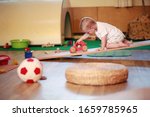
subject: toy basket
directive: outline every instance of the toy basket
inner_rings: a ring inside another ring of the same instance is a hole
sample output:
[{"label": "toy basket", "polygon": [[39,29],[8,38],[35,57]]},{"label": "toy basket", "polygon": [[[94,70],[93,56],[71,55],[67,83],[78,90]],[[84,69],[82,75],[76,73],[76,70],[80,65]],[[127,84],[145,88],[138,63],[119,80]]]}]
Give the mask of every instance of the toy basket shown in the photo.
[{"label": "toy basket", "polygon": [[13,39],[15,40],[11,40],[11,44],[12,48],[27,48],[30,42],[28,39],[24,39],[18,40],[20,39]]}]

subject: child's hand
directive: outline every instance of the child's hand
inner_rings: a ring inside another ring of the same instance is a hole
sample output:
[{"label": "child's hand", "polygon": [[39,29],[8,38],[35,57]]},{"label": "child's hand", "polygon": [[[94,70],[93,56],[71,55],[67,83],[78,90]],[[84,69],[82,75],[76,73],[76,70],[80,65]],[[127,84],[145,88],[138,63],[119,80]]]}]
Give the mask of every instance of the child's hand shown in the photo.
[{"label": "child's hand", "polygon": [[105,46],[103,49],[104,51],[108,49],[106,48]]},{"label": "child's hand", "polygon": [[79,43],[81,40],[79,39],[75,42]]},{"label": "child's hand", "polygon": [[102,51],[102,48],[99,48],[95,51]]},{"label": "child's hand", "polygon": [[97,51],[103,51],[107,50],[106,46],[105,48],[98,48]]}]

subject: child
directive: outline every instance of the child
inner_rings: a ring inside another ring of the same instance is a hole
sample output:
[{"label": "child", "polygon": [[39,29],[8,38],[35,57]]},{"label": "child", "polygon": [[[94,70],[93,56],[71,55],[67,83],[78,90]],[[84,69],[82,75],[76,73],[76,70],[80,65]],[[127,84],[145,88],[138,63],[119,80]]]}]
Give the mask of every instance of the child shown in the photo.
[{"label": "child", "polygon": [[104,50],[108,48],[112,48],[125,47],[130,46],[131,42],[125,39],[125,35],[117,28],[114,26],[107,23],[101,22],[97,22],[93,19],[89,17],[86,17],[82,18],[80,23],[80,27],[83,32],[85,32],[85,34],[77,41],[79,42],[88,38],[90,34],[91,35],[96,34],[96,35],[101,41],[101,46],[100,50]]}]

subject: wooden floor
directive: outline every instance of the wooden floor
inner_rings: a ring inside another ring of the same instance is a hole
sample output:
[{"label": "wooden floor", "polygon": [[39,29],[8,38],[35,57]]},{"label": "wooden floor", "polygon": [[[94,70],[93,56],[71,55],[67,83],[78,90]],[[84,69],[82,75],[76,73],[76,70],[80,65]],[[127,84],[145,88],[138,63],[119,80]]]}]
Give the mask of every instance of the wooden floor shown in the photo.
[{"label": "wooden floor", "polygon": [[[70,58],[55,59],[44,61],[42,61],[44,67],[44,71],[43,75],[47,77],[47,80],[41,80],[37,83],[31,84],[24,83],[18,78],[17,74],[16,69],[10,71],[6,73],[0,74],[0,99],[25,99],[29,100],[32,99],[37,100],[35,99],[42,100],[44,99],[49,100],[68,100],[73,99],[77,100],[90,99],[90,100],[97,99],[97,100],[102,99],[150,99],[150,51],[146,50],[148,51],[134,51],[132,52],[132,56],[128,57],[110,57],[90,58],[86,56],[78,56]],[[66,82],[65,73],[66,68],[73,64],[79,63],[80,62],[107,62],[118,63],[123,64],[127,66],[129,70],[129,75],[128,80],[127,82],[115,85],[103,86],[91,86],[77,85]],[[0,55],[2,54],[6,54],[10,56],[11,60],[16,59],[20,63],[24,58],[24,53],[20,51],[0,51]],[[36,51],[38,52],[34,52],[35,54],[39,54],[43,51]],[[11,63],[13,61],[10,61],[10,65]]]}]

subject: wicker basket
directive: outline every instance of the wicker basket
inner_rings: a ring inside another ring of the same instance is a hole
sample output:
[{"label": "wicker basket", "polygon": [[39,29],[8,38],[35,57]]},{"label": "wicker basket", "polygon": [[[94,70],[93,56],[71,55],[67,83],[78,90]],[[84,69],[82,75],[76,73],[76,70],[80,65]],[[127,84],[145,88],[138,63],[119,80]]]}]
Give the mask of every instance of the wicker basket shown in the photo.
[{"label": "wicker basket", "polygon": [[67,68],[65,73],[67,81],[75,84],[86,85],[107,85],[120,83],[126,81],[128,77],[128,70],[124,65],[111,63],[83,63],[79,64],[76,64]]}]

